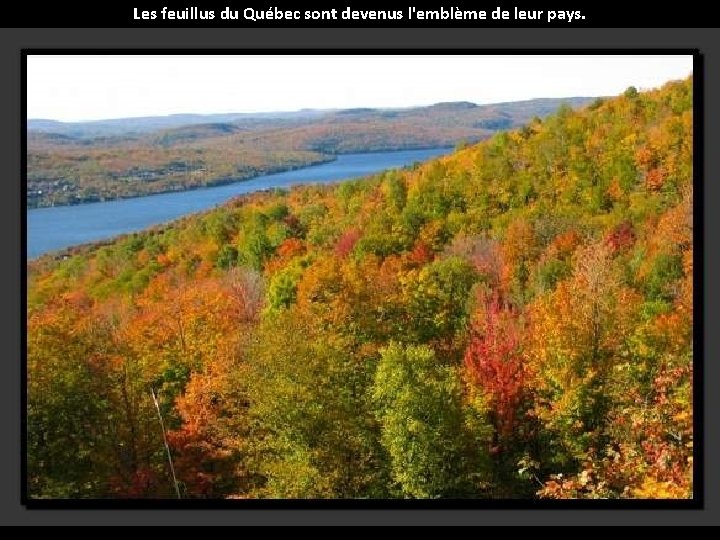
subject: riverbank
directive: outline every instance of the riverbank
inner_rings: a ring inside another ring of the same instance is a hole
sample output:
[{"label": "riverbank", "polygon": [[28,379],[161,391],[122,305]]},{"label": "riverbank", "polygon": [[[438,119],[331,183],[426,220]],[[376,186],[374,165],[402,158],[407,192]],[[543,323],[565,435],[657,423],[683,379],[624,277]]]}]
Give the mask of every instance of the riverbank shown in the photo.
[{"label": "riverbank", "polygon": [[44,199],[33,203],[29,191],[26,197],[26,210],[82,205],[139,198],[162,194],[193,191],[244,182],[260,177],[306,169],[336,161],[341,155],[370,154],[384,154],[407,151],[420,151],[442,149],[452,150],[454,146],[437,146],[429,147],[421,146],[408,148],[404,147],[394,147],[379,149],[373,149],[362,152],[339,152],[335,154],[326,154],[323,159],[312,160],[302,165],[294,165],[260,170],[248,176],[225,176],[207,180],[200,184],[163,188],[145,193],[127,193],[114,196],[95,195],[87,196],[73,200],[63,200],[49,204],[45,203]]},{"label": "riverbank", "polygon": [[176,186],[165,189],[160,189],[146,193],[119,194],[113,198],[99,195],[93,196],[86,196],[80,199],[63,201],[44,205],[41,201],[36,204],[29,204],[30,200],[26,195],[26,210],[36,209],[74,206],[147,197],[155,195],[191,191],[227,185],[251,180],[258,177],[300,170],[332,162],[337,160],[337,155],[326,155],[327,159],[320,159],[311,161],[304,165],[274,168],[259,171],[255,174],[247,176],[220,177],[208,180],[201,184],[182,186]]},{"label": "riverbank", "polygon": [[139,197],[76,205],[31,209],[27,210],[27,257],[31,258],[68,247],[116,237],[122,234],[138,231],[216,206],[238,195],[275,188],[287,188],[299,184],[324,184],[368,176],[385,170],[398,168],[444,155],[450,152],[449,148],[429,149],[377,153],[345,154],[337,155],[335,160],[310,167],[261,176],[237,182],[207,188],[166,193]]}]

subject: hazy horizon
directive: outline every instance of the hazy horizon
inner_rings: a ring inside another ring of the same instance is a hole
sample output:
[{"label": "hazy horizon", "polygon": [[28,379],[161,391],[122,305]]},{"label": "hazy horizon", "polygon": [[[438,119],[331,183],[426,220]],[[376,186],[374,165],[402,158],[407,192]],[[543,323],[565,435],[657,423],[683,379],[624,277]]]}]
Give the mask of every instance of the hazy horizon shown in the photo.
[{"label": "hazy horizon", "polygon": [[693,58],[688,55],[449,55],[27,55],[27,118],[77,123],[128,118],[159,117],[183,114],[252,114],[361,108],[397,109],[428,106],[441,102],[463,101],[486,105],[546,98],[595,97],[617,95],[631,85],[641,89],[655,88],[671,80],[684,78],[692,74]]},{"label": "hazy horizon", "polygon": [[153,114],[138,116],[129,116],[101,118],[86,120],[60,120],[56,118],[38,117],[28,117],[26,121],[50,121],[68,124],[97,123],[126,120],[153,118],[167,118],[179,116],[211,116],[240,115],[244,116],[285,115],[307,112],[331,112],[358,109],[379,110],[383,111],[412,109],[430,107],[443,104],[471,103],[479,107],[536,101],[539,100],[612,97],[611,96],[601,95],[580,96],[568,95],[569,96],[551,97],[540,96],[517,100],[479,103],[461,100],[451,101],[439,101],[434,103],[402,106],[401,107],[385,106],[366,107],[361,105],[344,108],[314,108],[308,107],[291,110],[267,110],[248,112],[231,110],[205,113],[197,113],[189,111],[164,114]]}]

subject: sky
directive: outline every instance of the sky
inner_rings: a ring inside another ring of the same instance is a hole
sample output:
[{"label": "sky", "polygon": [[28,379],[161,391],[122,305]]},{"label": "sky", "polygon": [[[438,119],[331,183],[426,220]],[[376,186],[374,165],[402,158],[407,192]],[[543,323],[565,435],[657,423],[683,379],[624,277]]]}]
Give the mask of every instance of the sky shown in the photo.
[{"label": "sky", "polygon": [[423,55],[309,55],[189,55],[29,55],[27,59],[27,117],[74,121],[190,113],[202,114],[215,113],[293,111],[305,108],[410,107],[449,101],[468,101],[480,104],[514,101],[543,97],[606,96],[619,94],[629,86],[645,89],[657,87],[670,80],[684,78],[692,73],[692,55],[545,56]]}]

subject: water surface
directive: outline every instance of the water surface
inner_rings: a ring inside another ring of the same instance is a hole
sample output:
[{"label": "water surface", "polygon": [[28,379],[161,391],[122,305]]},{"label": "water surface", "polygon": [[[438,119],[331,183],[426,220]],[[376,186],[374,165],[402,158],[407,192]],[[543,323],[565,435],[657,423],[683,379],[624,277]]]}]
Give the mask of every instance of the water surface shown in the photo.
[{"label": "water surface", "polygon": [[226,185],[179,192],[166,193],[136,198],[61,207],[33,209],[27,211],[27,258],[33,258],[47,252],[89,242],[111,238],[118,235],[137,231],[187,215],[214,207],[237,195],[272,188],[282,188],[305,183],[331,183],[364,176],[383,170],[401,167],[448,153],[450,148],[397,151],[392,152],[347,154],[338,156],[335,161],[298,170],[275,174],[259,176],[253,179]]}]

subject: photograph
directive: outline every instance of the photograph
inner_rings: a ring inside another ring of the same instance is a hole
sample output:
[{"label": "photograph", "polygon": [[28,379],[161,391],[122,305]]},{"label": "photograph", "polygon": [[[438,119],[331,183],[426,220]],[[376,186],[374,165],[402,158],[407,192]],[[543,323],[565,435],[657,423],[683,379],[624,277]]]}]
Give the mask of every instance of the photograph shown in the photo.
[{"label": "photograph", "polygon": [[155,500],[170,508],[207,504],[233,508],[340,504],[348,508],[399,504],[471,508],[562,508],[581,499],[597,505],[696,501],[702,491],[694,446],[702,356],[694,313],[697,284],[693,196],[701,181],[693,127],[700,122],[693,51],[578,52],[410,51],[115,51],[23,50],[24,357],[23,362],[23,503],[150,504]]}]

